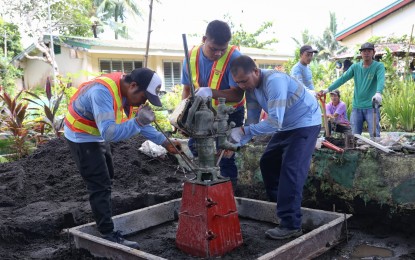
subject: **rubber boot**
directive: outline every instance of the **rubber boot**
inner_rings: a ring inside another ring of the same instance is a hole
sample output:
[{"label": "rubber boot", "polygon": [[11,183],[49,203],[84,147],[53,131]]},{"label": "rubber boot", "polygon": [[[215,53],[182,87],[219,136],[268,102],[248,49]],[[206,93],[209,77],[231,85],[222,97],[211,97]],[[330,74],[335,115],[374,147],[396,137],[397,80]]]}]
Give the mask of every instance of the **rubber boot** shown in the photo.
[{"label": "rubber boot", "polygon": [[235,194],[237,187],[237,180],[239,179],[235,178],[231,178],[230,180],[232,185],[232,187],[234,194]]},{"label": "rubber boot", "polygon": [[102,238],[103,238],[112,242],[113,242],[126,246],[136,249],[138,249],[140,248],[138,243],[136,242],[127,240],[123,238],[120,231],[114,231],[108,234],[102,234]]}]

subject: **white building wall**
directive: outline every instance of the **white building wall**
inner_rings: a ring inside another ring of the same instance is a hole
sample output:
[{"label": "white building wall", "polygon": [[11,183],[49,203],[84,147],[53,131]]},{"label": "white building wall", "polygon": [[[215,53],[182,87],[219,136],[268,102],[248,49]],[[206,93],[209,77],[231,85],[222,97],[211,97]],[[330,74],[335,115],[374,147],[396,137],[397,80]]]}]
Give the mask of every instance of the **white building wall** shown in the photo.
[{"label": "white building wall", "polygon": [[400,9],[376,22],[357,32],[345,38],[340,42],[344,45],[350,48],[354,47],[355,45],[359,45],[365,42],[370,38],[374,36],[387,36],[400,37],[406,34],[410,37],[412,26],[415,22],[415,2]]}]

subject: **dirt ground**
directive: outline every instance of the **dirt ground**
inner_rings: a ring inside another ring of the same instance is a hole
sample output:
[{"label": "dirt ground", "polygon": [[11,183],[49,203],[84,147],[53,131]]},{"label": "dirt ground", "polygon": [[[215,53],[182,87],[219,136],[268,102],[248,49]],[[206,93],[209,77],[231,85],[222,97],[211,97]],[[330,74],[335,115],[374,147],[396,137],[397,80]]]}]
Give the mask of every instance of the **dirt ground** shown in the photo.
[{"label": "dirt ground", "polygon": [[[87,251],[70,248],[70,240],[65,232],[65,229],[93,221],[85,185],[78,172],[64,139],[54,139],[36,150],[33,154],[26,158],[13,162],[0,165],[0,259],[95,259]],[[178,166],[176,158],[172,156],[162,159],[149,157],[137,150],[146,139],[139,136],[126,141],[112,144],[115,172],[112,195],[113,216],[162,202],[181,197],[182,183],[193,174],[185,174]],[[264,198],[262,187],[252,187],[252,194]],[[250,193],[245,188],[245,194]]]},{"label": "dirt ground", "polygon": [[[35,150],[33,154],[26,158],[13,162],[0,165],[0,259],[97,259],[84,250],[74,249],[72,240],[65,231],[66,229],[93,221],[85,186],[76,168],[64,139],[55,139]],[[172,156],[162,159],[150,158],[137,150],[145,139],[139,136],[126,141],[112,144],[115,172],[112,197],[113,214],[116,215],[181,197],[182,183],[193,175],[189,173],[185,174],[178,165],[176,158]],[[235,196],[266,200],[265,192],[262,186],[239,187]],[[338,249],[320,257],[320,259],[343,259],[338,257],[343,252]],[[246,250],[241,250],[241,255],[233,255],[232,259],[246,259]],[[415,259],[415,252],[402,252],[411,259]],[[250,245],[256,248],[255,243],[263,241],[262,237],[257,241],[250,238]],[[264,246],[258,244],[257,248]]]}]

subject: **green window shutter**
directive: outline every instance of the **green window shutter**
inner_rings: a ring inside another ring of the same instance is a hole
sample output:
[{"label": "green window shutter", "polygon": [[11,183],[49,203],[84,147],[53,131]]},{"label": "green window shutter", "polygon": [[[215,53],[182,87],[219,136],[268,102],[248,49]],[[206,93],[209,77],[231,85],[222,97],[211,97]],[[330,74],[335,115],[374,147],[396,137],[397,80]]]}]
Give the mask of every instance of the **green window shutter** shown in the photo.
[{"label": "green window shutter", "polygon": [[53,46],[54,48],[54,54],[61,54],[61,46],[59,45],[54,44]]}]

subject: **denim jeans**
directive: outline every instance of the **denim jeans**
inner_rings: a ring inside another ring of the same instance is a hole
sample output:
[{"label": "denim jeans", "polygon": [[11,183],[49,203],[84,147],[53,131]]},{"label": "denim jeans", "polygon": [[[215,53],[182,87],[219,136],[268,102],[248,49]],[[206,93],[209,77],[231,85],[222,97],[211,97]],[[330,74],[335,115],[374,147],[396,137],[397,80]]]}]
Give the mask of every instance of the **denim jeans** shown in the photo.
[{"label": "denim jeans", "polygon": [[[363,130],[363,125],[364,121],[366,121],[368,126],[368,131],[370,135],[370,137],[373,137],[373,114],[374,110],[373,108],[365,109],[354,109],[353,107],[351,114],[350,122],[351,122],[352,129],[352,133],[355,134],[361,134]],[[377,109],[376,118],[376,137],[380,137],[380,114],[379,109]]]}]

